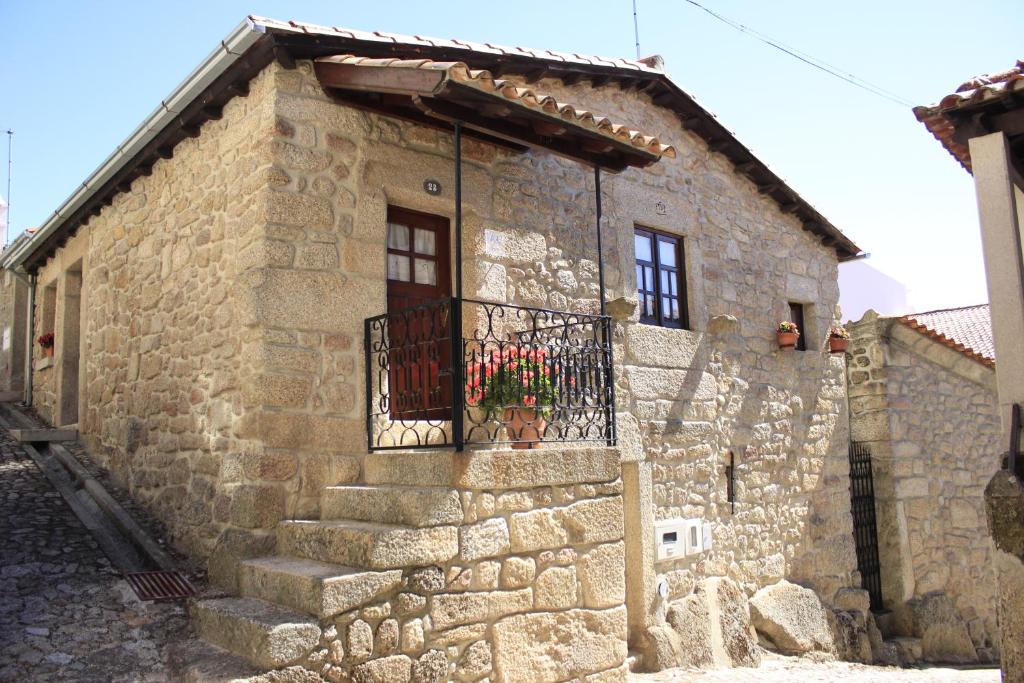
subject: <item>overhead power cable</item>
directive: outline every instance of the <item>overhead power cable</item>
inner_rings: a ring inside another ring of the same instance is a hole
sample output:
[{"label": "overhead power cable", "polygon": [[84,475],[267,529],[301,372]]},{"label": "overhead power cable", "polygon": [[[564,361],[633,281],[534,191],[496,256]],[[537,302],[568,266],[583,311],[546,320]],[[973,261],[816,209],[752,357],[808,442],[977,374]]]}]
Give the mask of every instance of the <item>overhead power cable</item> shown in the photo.
[{"label": "overhead power cable", "polygon": [[806,64],[873,94],[902,106],[912,107],[914,103],[901,96],[869,82],[798,49],[784,44],[743,24],[727,18],[723,16],[694,0],[683,0],[689,4],[694,6],[729,26],[762,42]]}]

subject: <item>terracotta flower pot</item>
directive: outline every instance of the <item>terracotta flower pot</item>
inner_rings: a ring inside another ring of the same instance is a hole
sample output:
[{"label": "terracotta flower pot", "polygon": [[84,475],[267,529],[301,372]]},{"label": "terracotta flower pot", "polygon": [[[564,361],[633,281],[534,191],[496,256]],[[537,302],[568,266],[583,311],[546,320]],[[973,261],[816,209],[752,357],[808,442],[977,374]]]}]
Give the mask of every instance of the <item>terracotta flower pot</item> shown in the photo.
[{"label": "terracotta flower pot", "polygon": [[829,340],[830,353],[840,353],[845,352],[849,345],[849,341],[850,340],[838,337],[830,337]]},{"label": "terracotta flower pot", "polygon": [[44,357],[53,357],[54,353],[54,349],[53,345],[48,347],[43,347]]},{"label": "terracotta flower pot", "polygon": [[795,332],[780,332],[777,332],[778,343],[781,349],[787,350],[791,350],[795,347],[799,335]]},{"label": "terracotta flower pot", "polygon": [[517,449],[533,449],[539,447],[539,442],[542,438],[547,426],[547,422],[543,415],[536,410],[516,407],[507,407],[504,411],[503,419],[509,439],[513,442],[510,448]]}]

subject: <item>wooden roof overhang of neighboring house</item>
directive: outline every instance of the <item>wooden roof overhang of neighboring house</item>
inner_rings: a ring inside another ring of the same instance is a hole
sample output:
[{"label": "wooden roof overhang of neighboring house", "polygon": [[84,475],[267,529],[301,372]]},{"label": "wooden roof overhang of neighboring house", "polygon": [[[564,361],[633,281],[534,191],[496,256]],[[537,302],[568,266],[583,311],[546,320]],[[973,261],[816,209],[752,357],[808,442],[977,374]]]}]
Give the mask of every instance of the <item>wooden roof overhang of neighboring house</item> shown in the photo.
[{"label": "wooden roof overhang of neighboring house", "polygon": [[[530,95],[509,99],[501,88],[488,94],[489,83],[510,74],[529,85],[545,77],[557,78],[568,84],[587,82],[594,87],[610,85],[647,94],[655,105],[667,108],[678,116],[683,128],[704,139],[712,151],[726,157],[738,173],[754,183],[759,191],[795,218],[843,261],[858,257],[862,250],[776,175],[711,114],[659,69],[656,59],[628,60],[470,42],[362,31],[250,16],[237,27],[45,222],[31,238],[5,255],[0,266],[35,272],[78,228],[113,202],[115,195],[129,190],[133,179],[151,174],[155,162],[173,155],[175,145],[186,137],[197,137],[204,122],[221,117],[221,109],[231,98],[248,94],[248,82],[272,61],[293,68],[295,60],[353,55],[372,60],[428,61],[448,65],[443,93],[433,93],[434,121],[451,113],[447,108],[463,108],[476,97],[518,112],[511,120],[496,114],[501,107],[493,109],[487,127],[467,117],[464,121],[467,134],[490,137],[497,143],[527,147],[537,145],[606,169],[652,163],[655,156],[648,144],[622,138],[623,131],[603,128],[604,123],[568,119],[558,111],[570,136],[588,141],[582,152],[572,152],[549,127],[551,101],[534,108]],[[460,62],[469,73],[487,71],[489,78],[461,80],[453,69]],[[371,98],[350,93],[349,98],[369,107]],[[419,116],[409,106],[402,106],[406,115]],[[320,71],[333,70],[320,61]],[[503,118],[509,129],[498,126]],[[508,102],[496,101],[498,94]]]},{"label": "wooden roof overhang of neighboring house", "polygon": [[914,107],[914,114],[950,153],[970,173],[972,169],[968,140],[1001,130],[1006,135],[1017,172],[1024,175],[1024,60],[1018,60],[1014,67],[1002,72],[978,76],[967,81],[957,88],[955,92],[942,98],[936,105]]}]

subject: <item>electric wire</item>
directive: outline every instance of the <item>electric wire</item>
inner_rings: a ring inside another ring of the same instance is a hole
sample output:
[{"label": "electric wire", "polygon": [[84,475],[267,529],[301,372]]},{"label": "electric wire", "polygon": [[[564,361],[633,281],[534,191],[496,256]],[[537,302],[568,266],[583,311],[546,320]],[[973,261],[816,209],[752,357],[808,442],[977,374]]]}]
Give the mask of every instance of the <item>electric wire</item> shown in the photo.
[{"label": "electric wire", "polygon": [[806,64],[868,92],[902,106],[912,107],[914,103],[899,95],[869,82],[811,55],[796,48],[791,47],[741,23],[727,18],[723,16],[694,0],[684,0],[685,2],[698,8],[718,20],[733,28],[758,40]]}]

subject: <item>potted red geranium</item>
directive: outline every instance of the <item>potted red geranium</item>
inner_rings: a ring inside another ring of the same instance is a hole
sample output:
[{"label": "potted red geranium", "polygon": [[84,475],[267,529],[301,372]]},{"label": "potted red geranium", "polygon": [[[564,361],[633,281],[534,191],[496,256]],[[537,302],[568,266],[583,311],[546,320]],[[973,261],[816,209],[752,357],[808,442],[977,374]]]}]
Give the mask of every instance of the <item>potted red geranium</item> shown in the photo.
[{"label": "potted red geranium", "polygon": [[837,325],[830,328],[829,343],[830,353],[841,353],[845,352],[849,344],[850,335],[846,328],[840,325]]},{"label": "potted red geranium", "polygon": [[55,340],[55,336],[53,332],[47,332],[47,333],[40,335],[37,339],[38,344],[42,347],[45,356],[49,357],[53,356]]},{"label": "potted red geranium", "polygon": [[800,335],[800,331],[795,323],[790,321],[782,321],[778,324],[777,331],[777,340],[780,348],[784,350],[793,350]]},{"label": "potted red geranium", "polygon": [[485,409],[494,417],[501,419],[514,449],[537,448],[545,433],[555,398],[555,381],[558,368],[556,363],[550,363],[545,349],[511,346],[485,352],[485,361],[474,360],[467,365],[466,402],[469,406]]}]

